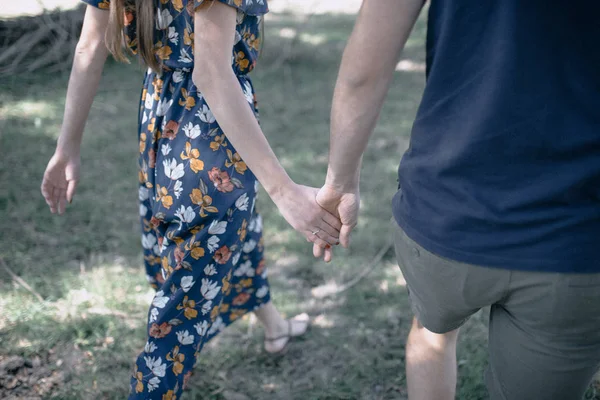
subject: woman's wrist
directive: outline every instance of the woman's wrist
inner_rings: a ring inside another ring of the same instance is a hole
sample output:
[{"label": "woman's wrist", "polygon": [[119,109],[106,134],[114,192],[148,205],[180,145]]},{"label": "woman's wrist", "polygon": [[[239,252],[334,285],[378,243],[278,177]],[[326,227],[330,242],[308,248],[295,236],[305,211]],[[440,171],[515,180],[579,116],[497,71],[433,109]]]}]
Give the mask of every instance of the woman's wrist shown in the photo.
[{"label": "woman's wrist", "polygon": [[290,193],[292,189],[295,184],[291,178],[286,174],[285,177],[275,180],[271,180],[270,182],[263,184],[263,186],[271,199],[276,203]]}]

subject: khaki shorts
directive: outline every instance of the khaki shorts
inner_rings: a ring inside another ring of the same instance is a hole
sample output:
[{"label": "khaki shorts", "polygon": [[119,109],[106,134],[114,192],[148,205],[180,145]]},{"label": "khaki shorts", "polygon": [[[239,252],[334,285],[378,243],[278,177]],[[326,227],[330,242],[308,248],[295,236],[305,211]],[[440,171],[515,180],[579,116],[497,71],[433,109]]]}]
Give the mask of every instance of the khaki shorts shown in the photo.
[{"label": "khaki shorts", "polygon": [[431,332],[444,333],[457,329],[472,315],[483,307],[490,306],[489,329],[489,365],[486,375],[486,383],[492,400],[562,400],[581,399],[589,383],[600,365],[600,274],[571,274],[531,272],[482,267],[457,262],[440,257],[428,251],[408,237],[396,223],[395,241],[397,257],[406,282],[413,311],[420,323]]}]

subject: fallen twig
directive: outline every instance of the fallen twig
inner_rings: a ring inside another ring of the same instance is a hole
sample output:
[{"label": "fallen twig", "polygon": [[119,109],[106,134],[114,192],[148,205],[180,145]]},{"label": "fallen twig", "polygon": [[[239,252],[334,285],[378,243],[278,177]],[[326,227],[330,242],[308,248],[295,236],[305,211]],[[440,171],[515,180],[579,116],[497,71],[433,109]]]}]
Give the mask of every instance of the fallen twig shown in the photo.
[{"label": "fallen twig", "polygon": [[0,257],[0,265],[1,263],[4,269],[5,269],[15,282],[24,288],[36,297],[39,301],[43,302],[44,300],[42,296],[36,291],[24,280],[13,272],[8,266],[2,257]]}]

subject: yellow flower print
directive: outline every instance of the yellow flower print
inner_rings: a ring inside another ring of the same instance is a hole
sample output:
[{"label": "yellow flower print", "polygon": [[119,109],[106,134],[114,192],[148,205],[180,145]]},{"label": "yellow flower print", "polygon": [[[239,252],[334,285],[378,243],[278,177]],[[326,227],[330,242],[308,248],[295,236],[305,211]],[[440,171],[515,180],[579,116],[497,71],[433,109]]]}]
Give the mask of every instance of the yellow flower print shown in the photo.
[{"label": "yellow flower print", "polygon": [[183,362],[185,359],[185,355],[181,353],[179,353],[179,346],[175,346],[172,351],[172,356],[170,351],[165,358],[169,361],[173,361],[173,373],[177,376],[182,373],[184,367]]},{"label": "yellow flower print", "polygon": [[175,394],[173,390],[169,390],[167,393],[163,394],[162,399],[163,400],[177,400],[177,396]]},{"label": "yellow flower print", "polygon": [[109,10],[110,6],[110,4],[108,0],[104,0],[98,4],[98,8],[105,10]]},{"label": "yellow flower print", "polygon": [[246,310],[242,309],[235,309],[237,310],[232,310],[229,317],[231,322],[235,321],[236,320],[243,316],[246,312]]},{"label": "yellow flower print", "polygon": [[183,8],[183,4],[182,0],[172,0],[173,7],[174,7],[176,11],[181,12],[181,11]]},{"label": "yellow flower print", "polygon": [[248,288],[252,286],[253,284],[253,280],[251,278],[247,278],[240,281],[240,285],[244,288]]},{"label": "yellow flower print", "polygon": [[243,0],[234,0],[234,4],[239,7],[241,7],[243,3]]},{"label": "yellow flower print", "polygon": [[229,307],[230,307],[228,303],[222,303],[220,307],[220,313],[227,313],[229,311]]},{"label": "yellow flower print", "polygon": [[239,66],[241,70],[244,70],[248,68],[249,64],[249,60],[245,58],[244,52],[240,51],[235,54],[235,64]]},{"label": "yellow flower print", "polygon": [[162,44],[157,48],[156,53],[156,55],[162,60],[167,60],[169,59],[171,54],[172,54],[172,50],[170,46],[168,45],[162,45]]},{"label": "yellow flower print", "polygon": [[192,46],[193,44],[193,38],[194,40],[193,32],[185,28],[184,30],[183,41],[186,46]]},{"label": "yellow flower print", "polygon": [[218,306],[214,306],[211,312],[210,317],[211,315],[211,320],[214,322],[218,316],[219,315],[219,311],[220,307],[217,305]]},{"label": "yellow flower print", "polygon": [[147,137],[145,133],[141,133],[140,135],[139,150],[140,153],[143,153],[146,147],[146,137]]},{"label": "yellow flower print", "polygon": [[241,159],[241,156],[236,152],[234,155],[231,150],[228,149],[227,152],[229,160],[225,162],[225,167],[229,167],[233,165],[238,173],[243,175],[246,170],[247,170],[247,166],[245,162]]},{"label": "yellow flower print", "polygon": [[148,122],[147,129],[148,127],[148,132],[155,132],[155,124],[156,118],[154,117]]},{"label": "yellow flower print", "polygon": [[195,99],[193,96],[188,95],[186,88],[182,88],[181,90],[183,98],[179,100],[179,105],[181,106],[185,106],[186,111],[190,111],[195,105],[196,104]]},{"label": "yellow flower print", "polygon": [[244,219],[241,226],[240,227],[237,232],[240,238],[240,242],[244,242],[247,235],[247,221]]},{"label": "yellow flower print", "polygon": [[196,173],[204,169],[204,162],[199,159],[200,153],[198,149],[192,149],[190,142],[186,142],[185,153],[181,151],[180,158],[183,160],[190,160],[190,166],[192,170]]},{"label": "yellow flower print", "polygon": [[164,82],[163,80],[157,77],[156,76],[153,80],[152,84],[154,88],[154,92],[153,97],[156,102],[160,99],[160,92],[161,94],[163,88]]},{"label": "yellow flower print", "polygon": [[189,243],[184,246],[185,250],[189,251],[191,256],[195,259],[197,260],[204,256],[205,252],[204,248],[201,247],[201,243],[199,242],[194,242],[190,244]]},{"label": "yellow flower print", "polygon": [[172,196],[168,195],[168,191],[166,187],[163,187],[159,185],[157,185],[156,196],[156,201],[160,201],[165,208],[169,209],[173,204],[173,200]]},{"label": "yellow flower print", "polygon": [[162,268],[165,272],[166,277],[171,276],[169,275],[173,272],[173,268],[169,265],[169,260],[167,256],[163,256],[161,264]]},{"label": "yellow flower print", "polygon": [[229,295],[229,294],[231,290],[231,283],[230,285],[231,274],[232,272],[230,271],[222,280],[222,292],[225,296]]},{"label": "yellow flower print", "polygon": [[213,142],[210,143],[210,147],[213,151],[217,151],[221,146],[226,147],[227,145],[225,134],[221,135],[216,135]]},{"label": "yellow flower print", "polygon": [[196,318],[199,312],[195,309],[196,303],[194,300],[188,300],[188,296],[184,296],[182,303],[177,305],[177,310],[184,310],[184,316],[189,320]]},{"label": "yellow flower print", "polygon": [[199,215],[204,218],[208,216],[207,212],[213,213],[218,212],[218,208],[211,205],[212,203],[212,199],[210,196],[202,194],[201,190],[197,189],[193,189],[190,195],[191,201],[195,204],[200,206],[200,210]]},{"label": "yellow flower print", "polygon": [[136,393],[142,393],[144,390],[143,377],[143,373],[139,371],[138,372],[137,364],[135,367],[134,376],[137,382],[135,387]]}]

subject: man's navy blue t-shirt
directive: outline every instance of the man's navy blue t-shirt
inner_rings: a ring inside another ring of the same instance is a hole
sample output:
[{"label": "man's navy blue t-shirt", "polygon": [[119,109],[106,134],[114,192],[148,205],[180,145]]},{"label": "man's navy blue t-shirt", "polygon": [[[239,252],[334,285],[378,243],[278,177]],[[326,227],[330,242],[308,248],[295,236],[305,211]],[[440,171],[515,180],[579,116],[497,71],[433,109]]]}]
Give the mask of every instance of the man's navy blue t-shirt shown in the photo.
[{"label": "man's navy blue t-shirt", "polygon": [[412,239],[437,255],[465,263],[510,269],[567,272],[600,272],[600,0],[577,0],[570,2],[551,0],[431,0],[429,12],[427,46],[427,83],[414,125],[409,147],[399,167],[400,189],[393,201],[395,219]]}]

